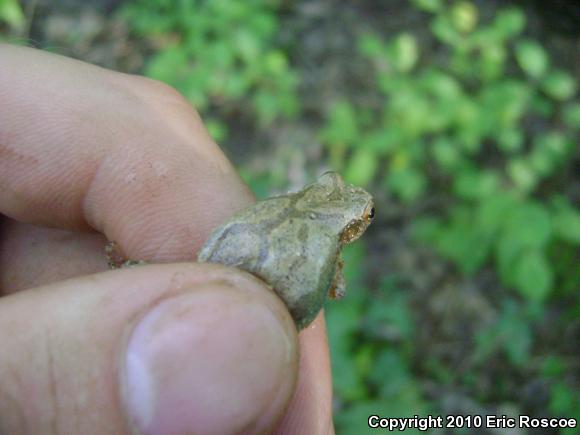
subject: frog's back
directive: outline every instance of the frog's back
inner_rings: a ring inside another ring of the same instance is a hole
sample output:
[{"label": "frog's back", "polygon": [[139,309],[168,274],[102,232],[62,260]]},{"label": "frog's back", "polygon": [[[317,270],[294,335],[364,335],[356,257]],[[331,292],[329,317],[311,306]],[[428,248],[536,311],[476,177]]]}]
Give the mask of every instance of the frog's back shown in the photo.
[{"label": "frog's back", "polygon": [[223,226],[214,231],[202,249],[198,257],[199,261],[219,263],[240,268],[256,275],[274,287],[284,300],[297,323],[300,328],[309,323],[317,313],[325,299],[334,276],[338,249],[338,236],[330,233],[324,222],[312,219],[304,210],[296,210],[295,203],[300,197],[296,195],[287,195],[260,202],[236,215]]},{"label": "frog's back", "polygon": [[291,206],[289,198],[285,197],[280,197],[258,202],[235,215],[225,224],[213,231],[198,254],[198,261],[205,262],[219,263],[246,269],[255,267],[268,254],[268,239],[271,229],[286,219]]}]

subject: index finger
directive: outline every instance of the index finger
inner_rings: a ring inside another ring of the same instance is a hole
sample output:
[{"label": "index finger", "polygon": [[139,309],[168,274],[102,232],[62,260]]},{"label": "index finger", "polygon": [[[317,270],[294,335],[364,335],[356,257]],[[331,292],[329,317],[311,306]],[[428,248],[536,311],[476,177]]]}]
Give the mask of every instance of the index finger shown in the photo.
[{"label": "index finger", "polygon": [[144,78],[117,73],[67,58],[26,48],[0,44],[0,212],[18,221],[69,229],[95,229],[121,245],[129,257],[164,261],[192,258],[213,228],[233,213],[253,200],[252,195],[218,147],[207,134],[196,111],[176,92],[168,86]]}]

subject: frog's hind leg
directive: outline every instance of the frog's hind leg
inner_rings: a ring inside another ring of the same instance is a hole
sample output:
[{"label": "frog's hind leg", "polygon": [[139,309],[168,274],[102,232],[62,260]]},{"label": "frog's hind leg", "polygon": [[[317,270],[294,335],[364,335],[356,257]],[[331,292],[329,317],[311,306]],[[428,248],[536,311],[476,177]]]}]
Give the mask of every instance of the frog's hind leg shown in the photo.
[{"label": "frog's hind leg", "polygon": [[122,254],[116,242],[110,241],[105,247],[105,253],[108,265],[110,269],[116,269],[148,264],[144,261],[140,260],[127,260]]},{"label": "frog's hind leg", "polygon": [[339,257],[336,265],[335,274],[328,293],[329,298],[334,299],[338,299],[342,298],[345,294],[346,290],[346,285],[342,271],[344,262],[341,257]]}]

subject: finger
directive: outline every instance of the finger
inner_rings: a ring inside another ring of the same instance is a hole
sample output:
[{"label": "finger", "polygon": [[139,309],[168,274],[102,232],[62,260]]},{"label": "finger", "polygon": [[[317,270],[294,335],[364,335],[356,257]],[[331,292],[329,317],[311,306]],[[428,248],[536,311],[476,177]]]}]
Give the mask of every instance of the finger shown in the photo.
[{"label": "finger", "polygon": [[322,311],[308,328],[304,329],[299,337],[300,349],[299,377],[297,387],[287,412],[275,431],[275,435],[309,434],[316,435],[330,435],[334,434],[332,415],[332,386],[330,360],[324,315]]},{"label": "finger", "polygon": [[252,200],[252,196],[215,143],[209,138],[196,112],[179,94],[163,84],[146,79],[112,72],[73,60],[31,49],[0,45],[0,152],[0,212],[18,221],[69,229],[93,228],[119,243],[129,257],[142,259],[164,261],[193,258],[212,228]]},{"label": "finger", "polygon": [[2,244],[0,251],[0,294],[8,294],[58,281],[107,270],[108,267],[103,248],[107,241],[100,233],[83,233],[65,230],[43,227],[27,224],[5,218],[0,221],[0,237]]},{"label": "finger", "polygon": [[216,434],[263,433],[270,430],[283,411],[292,394],[297,370],[297,351],[296,330],[288,313],[279,299],[258,280],[247,274],[217,266],[189,264],[154,265],[88,276],[5,297],[0,309],[0,433],[126,433],[129,427],[144,433],[193,433]]}]

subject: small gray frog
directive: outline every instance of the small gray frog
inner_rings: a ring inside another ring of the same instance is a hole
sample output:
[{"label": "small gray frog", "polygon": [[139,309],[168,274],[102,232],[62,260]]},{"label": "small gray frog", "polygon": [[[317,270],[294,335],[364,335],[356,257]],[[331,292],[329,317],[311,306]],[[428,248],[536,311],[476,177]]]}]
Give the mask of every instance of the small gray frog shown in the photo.
[{"label": "small gray frog", "polygon": [[299,191],[258,202],[235,215],[211,234],[199,253],[198,261],[224,264],[242,269],[252,273],[271,285],[287,306],[299,330],[309,325],[324,305],[327,295],[332,298],[342,297],[345,290],[340,253],[342,246],[355,240],[362,235],[374,217],[374,207],[371,195],[362,188],[345,183],[337,173],[327,172],[316,181]]}]

